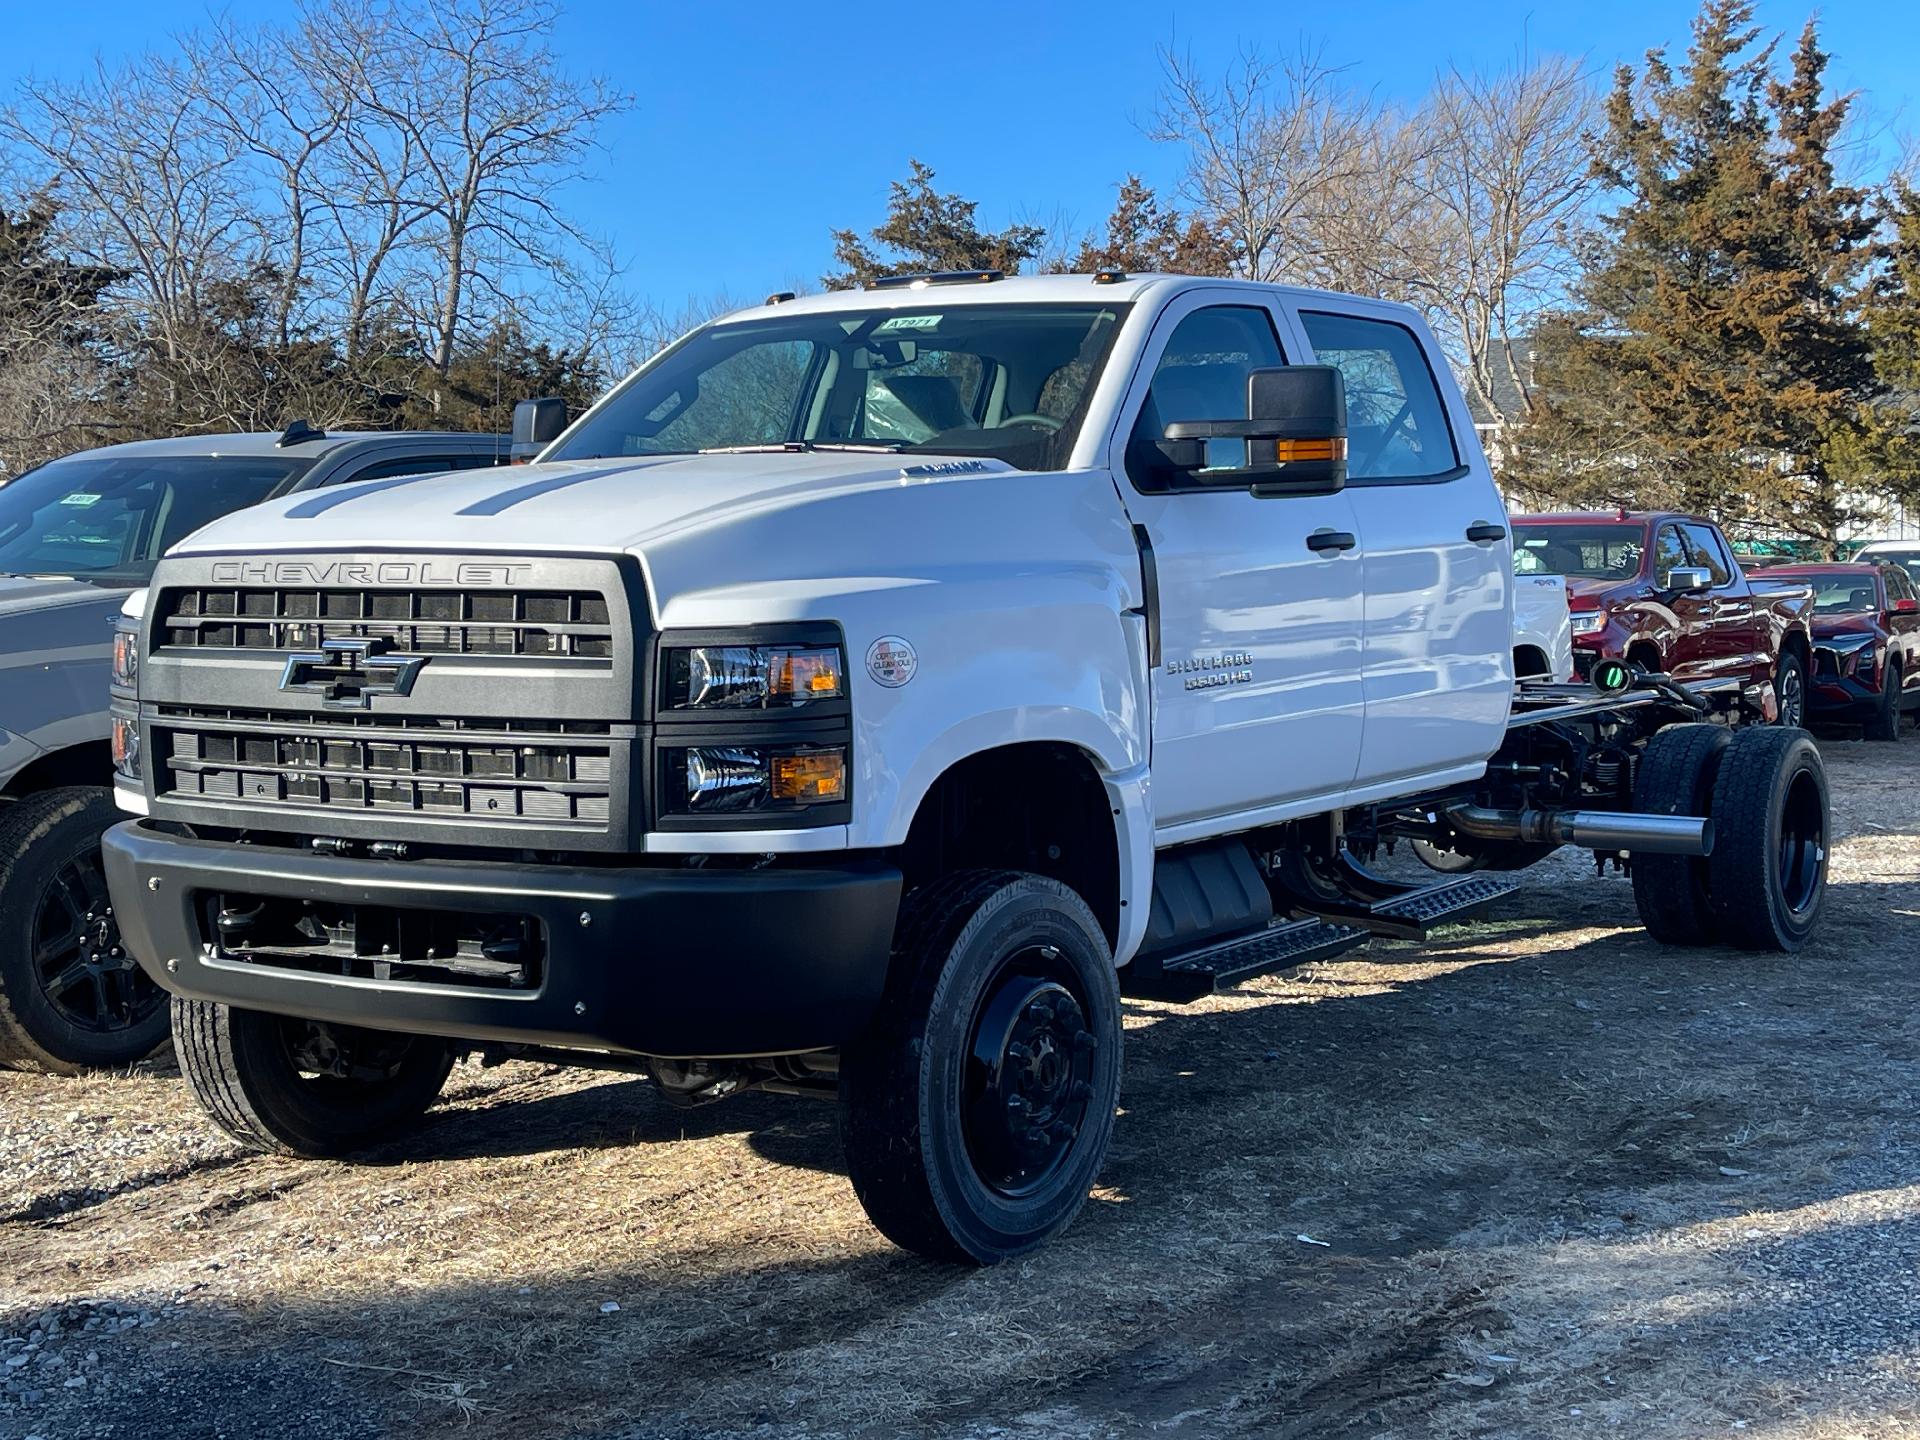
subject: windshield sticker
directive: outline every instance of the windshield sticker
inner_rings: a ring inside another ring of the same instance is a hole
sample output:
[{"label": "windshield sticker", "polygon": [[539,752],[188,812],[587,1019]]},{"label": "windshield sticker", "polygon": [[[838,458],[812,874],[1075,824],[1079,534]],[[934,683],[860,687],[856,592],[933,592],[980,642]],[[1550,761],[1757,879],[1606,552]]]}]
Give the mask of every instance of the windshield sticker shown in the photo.
[{"label": "windshield sticker", "polygon": [[59,503],[65,506],[80,508],[90,507],[98,502],[102,497],[98,493],[75,492],[63,498]]},{"label": "windshield sticker", "polygon": [[937,329],[944,318],[938,313],[924,315],[909,315],[892,317],[879,325],[871,333],[876,336],[899,331],[920,331]]}]

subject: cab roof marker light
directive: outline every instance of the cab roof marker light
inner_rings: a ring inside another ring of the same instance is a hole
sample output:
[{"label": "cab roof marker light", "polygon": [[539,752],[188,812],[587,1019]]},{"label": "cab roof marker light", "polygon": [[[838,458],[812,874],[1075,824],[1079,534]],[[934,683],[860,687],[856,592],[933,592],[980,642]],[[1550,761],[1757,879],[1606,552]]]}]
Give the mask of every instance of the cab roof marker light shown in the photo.
[{"label": "cab roof marker light", "polygon": [[929,272],[896,275],[876,278],[863,288],[873,290],[900,289],[918,289],[938,284],[992,283],[1005,278],[1002,271],[995,269]]}]

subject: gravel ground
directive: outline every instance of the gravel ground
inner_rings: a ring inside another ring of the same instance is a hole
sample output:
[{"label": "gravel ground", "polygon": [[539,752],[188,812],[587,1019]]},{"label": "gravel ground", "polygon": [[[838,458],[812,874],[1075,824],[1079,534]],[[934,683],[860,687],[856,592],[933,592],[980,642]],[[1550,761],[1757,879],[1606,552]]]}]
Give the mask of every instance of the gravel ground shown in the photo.
[{"label": "gravel ground", "polygon": [[893,1252],[865,1224],[842,1173],[828,1107],[757,1095],[688,1113],[667,1107],[643,1081],[535,1066],[462,1067],[417,1139],[351,1167],[245,1155],[209,1130],[166,1069],[73,1081],[0,1073],[0,1437],[555,1436],[626,1440],[734,1436],[1047,1436],[1832,1437],[1920,1435],[1920,843],[1920,746],[1822,742],[1835,781],[1837,838],[1829,916],[1819,941],[1798,958],[1662,950],[1633,927],[1630,889],[1569,855],[1548,862],[1487,922],[1277,975],[1192,1008],[1130,1003],[1125,1106],[1096,1199],[1071,1232],[1037,1258],[989,1272],[948,1271]]}]

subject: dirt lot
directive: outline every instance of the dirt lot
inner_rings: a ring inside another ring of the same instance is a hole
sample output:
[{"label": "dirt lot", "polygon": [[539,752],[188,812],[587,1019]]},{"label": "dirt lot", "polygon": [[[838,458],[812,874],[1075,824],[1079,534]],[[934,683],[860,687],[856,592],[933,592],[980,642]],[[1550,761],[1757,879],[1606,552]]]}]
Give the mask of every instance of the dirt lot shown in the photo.
[{"label": "dirt lot", "polygon": [[1199,1008],[1130,1005],[1125,1110],[1097,1200],[1064,1239],[1030,1262],[983,1273],[943,1270],[896,1253],[867,1228],[840,1167],[829,1107],[761,1095],[689,1113],[667,1107],[644,1082],[535,1067],[461,1068],[418,1142],[357,1168],[249,1157],[211,1134],[171,1074],[65,1081],[0,1073],[0,1436],[542,1436],[901,1435],[1873,1436],[1920,1432],[1920,743],[1827,743],[1840,839],[1825,937],[1799,958],[1662,951],[1633,927],[1629,888],[1566,855],[1538,869],[1490,923],[1273,977]]}]

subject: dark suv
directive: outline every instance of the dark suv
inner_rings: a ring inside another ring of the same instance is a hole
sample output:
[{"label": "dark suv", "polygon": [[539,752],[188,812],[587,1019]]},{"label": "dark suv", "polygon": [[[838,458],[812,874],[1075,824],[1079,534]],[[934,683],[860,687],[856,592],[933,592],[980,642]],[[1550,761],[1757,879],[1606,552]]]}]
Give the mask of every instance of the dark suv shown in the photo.
[{"label": "dark suv", "polygon": [[483,434],[362,432],[329,434],[299,423],[283,434],[207,435],[121,444],[66,456],[24,473],[0,487],[0,768],[0,1064],[55,1071],[130,1063],[153,1050],[167,1035],[166,997],[126,954],[107,897],[98,854],[99,835],[117,818],[110,789],[115,762],[108,705],[111,624],[129,593],[145,585],[161,555],[186,535],[225,514],[289,492],[350,484],[378,488],[421,473],[497,465],[507,461],[507,437]]},{"label": "dark suv", "polygon": [[1809,695],[1809,715],[1813,720],[1862,723],[1868,739],[1898,741],[1904,716],[1920,707],[1920,594],[1906,570],[1897,563],[1812,563],[1772,568],[1768,576],[1800,580],[1813,586],[1814,665]]}]

